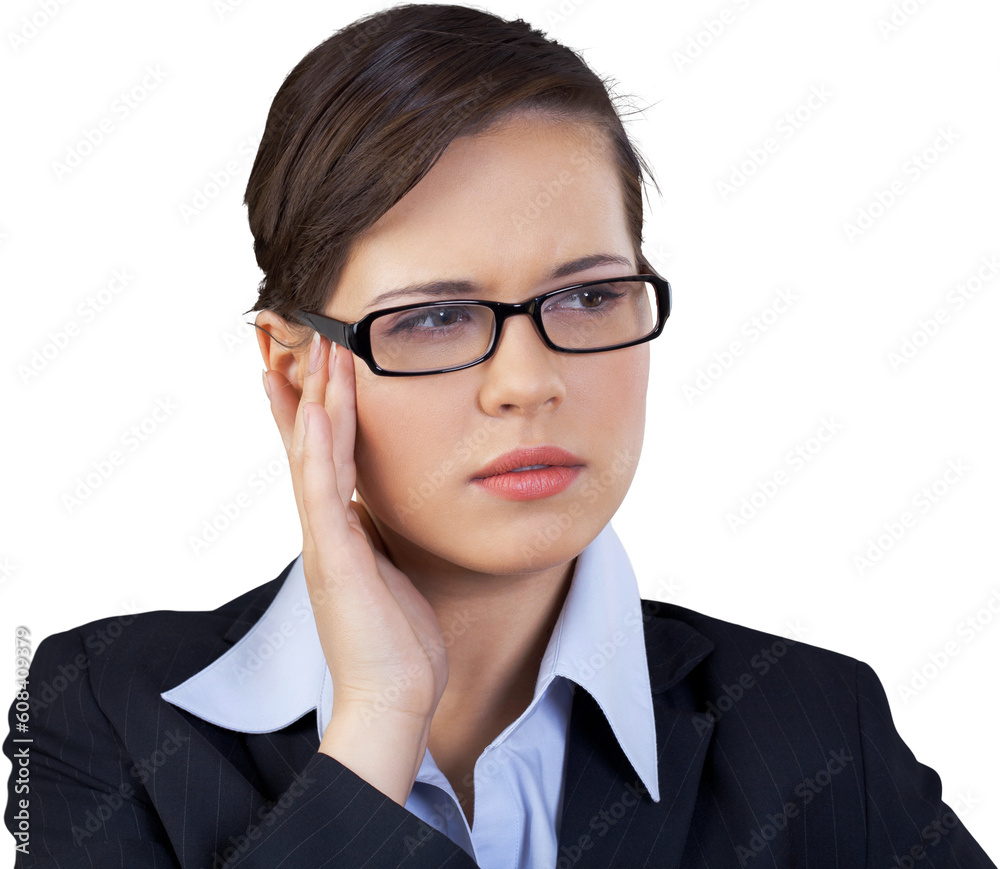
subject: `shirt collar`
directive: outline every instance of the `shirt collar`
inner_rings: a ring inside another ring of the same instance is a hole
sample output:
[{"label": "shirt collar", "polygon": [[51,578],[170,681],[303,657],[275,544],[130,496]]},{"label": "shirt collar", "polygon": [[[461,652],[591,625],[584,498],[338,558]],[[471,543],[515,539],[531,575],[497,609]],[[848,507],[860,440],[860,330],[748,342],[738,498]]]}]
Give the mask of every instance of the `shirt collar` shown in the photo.
[{"label": "shirt collar", "polygon": [[[610,524],[579,554],[570,587],[542,659],[535,688],[535,698],[559,675],[586,689],[602,709],[622,749],[654,800],[659,801],[656,736],[639,589],[627,554]],[[271,604],[243,637],[221,656],[177,686],[161,694],[162,698],[218,726],[245,733],[271,732],[282,729],[312,710],[317,710],[317,732],[321,739],[332,711],[332,679],[320,644],[299,554]]]}]

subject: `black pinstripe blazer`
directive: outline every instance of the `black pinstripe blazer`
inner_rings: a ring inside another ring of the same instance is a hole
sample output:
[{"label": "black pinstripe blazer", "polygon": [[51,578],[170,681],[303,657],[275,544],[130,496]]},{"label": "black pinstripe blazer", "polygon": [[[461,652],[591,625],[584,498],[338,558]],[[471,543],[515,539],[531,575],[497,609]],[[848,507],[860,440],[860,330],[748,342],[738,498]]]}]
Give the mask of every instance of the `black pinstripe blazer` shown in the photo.
[{"label": "black pinstripe blazer", "polygon": [[[643,600],[644,632],[655,711],[661,800],[652,802],[588,692],[576,688],[568,737],[558,866],[538,869],[831,867],[997,869],[942,798],[939,776],[914,758],[893,727],[885,694],[871,667],[848,657],[720,621],[680,607]],[[46,638],[37,646],[30,670],[31,717],[28,733],[17,733],[13,703],[3,749],[13,763],[4,822],[22,846],[15,866],[70,869],[123,867],[281,869],[327,867],[475,867],[466,852],[335,760],[318,752],[315,712],[274,733],[246,734],[219,728],[162,700],[159,693],[189,677],[225,652],[265,612],[292,564],[275,579],[210,612],[161,611],[101,620]]]}]

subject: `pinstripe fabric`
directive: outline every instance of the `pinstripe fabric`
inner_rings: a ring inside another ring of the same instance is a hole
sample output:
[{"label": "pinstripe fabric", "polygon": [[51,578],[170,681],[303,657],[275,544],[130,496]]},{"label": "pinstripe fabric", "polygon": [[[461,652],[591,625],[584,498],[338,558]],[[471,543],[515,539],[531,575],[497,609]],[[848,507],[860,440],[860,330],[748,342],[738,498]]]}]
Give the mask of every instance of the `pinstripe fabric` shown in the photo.
[{"label": "pinstripe fabric", "polygon": [[[884,692],[869,666],[844,656],[727,623],[678,607],[643,600],[643,624],[656,728],[660,801],[652,801],[590,694],[577,689],[570,716],[558,869],[673,869],[767,867],[825,867],[997,869],[941,799],[940,778],[916,760],[895,731]],[[273,733],[247,734],[227,730],[171,705],[158,696],[222,655],[260,618],[288,574],[282,575],[210,613],[164,611],[103,620],[45,638],[38,646],[31,667],[30,854],[17,854],[19,869],[154,867],[269,869],[300,867],[405,867],[470,869],[476,865],[462,849],[332,758],[319,753],[314,711]],[[11,833],[18,832],[16,775],[10,776],[4,819]],[[3,751],[17,766],[13,703]]]},{"label": "pinstripe fabric", "polygon": [[[481,753],[473,769],[475,821],[471,828],[451,783],[438,767],[429,748],[424,754],[405,808],[459,845],[485,869],[526,869],[556,863],[566,740],[575,686],[580,686],[597,699],[619,745],[654,800],[659,800],[655,729],[638,585],[628,557],[610,522],[578,556],[568,592],[541,659],[531,703]],[[334,700],[332,679],[320,641],[300,556],[294,560],[285,582],[261,619],[220,658],[161,696],[167,701],[223,728],[249,733],[273,732],[315,709],[319,740],[329,724]],[[476,630],[461,620],[458,630]]]}]

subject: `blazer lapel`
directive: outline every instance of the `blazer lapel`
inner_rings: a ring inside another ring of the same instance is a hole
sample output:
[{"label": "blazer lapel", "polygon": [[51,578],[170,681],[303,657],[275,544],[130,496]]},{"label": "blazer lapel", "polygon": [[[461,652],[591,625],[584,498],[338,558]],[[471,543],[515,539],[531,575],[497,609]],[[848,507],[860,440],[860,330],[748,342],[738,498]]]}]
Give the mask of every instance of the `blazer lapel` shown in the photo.
[{"label": "blazer lapel", "polygon": [[697,663],[712,651],[713,643],[685,623],[667,617],[646,614],[645,635],[658,748],[659,802],[654,802],[621,749],[601,709],[591,695],[576,685],[568,737],[563,807],[559,837],[559,856],[578,869],[606,869],[610,866],[645,865],[674,869],[680,865],[703,766],[714,725],[710,716],[695,710],[682,691],[671,691]]},{"label": "blazer lapel", "polygon": [[[576,685],[568,736],[563,801],[559,837],[559,856],[578,869],[601,869],[621,865],[654,865],[661,869],[679,869],[701,776],[714,725],[710,716],[697,711],[681,680],[715,648],[706,637],[685,623],[668,617],[668,605],[643,600],[644,633],[658,747],[659,803],[652,799],[621,748],[600,707],[588,692]],[[260,773],[248,796],[254,809],[273,800],[292,783],[294,770],[301,769],[318,748],[314,715],[307,715],[281,732],[247,735],[245,744]],[[277,578],[230,603],[234,620],[222,639],[231,646],[264,614],[291,567],[290,563]],[[264,758],[280,758],[282,763],[268,764]]]}]

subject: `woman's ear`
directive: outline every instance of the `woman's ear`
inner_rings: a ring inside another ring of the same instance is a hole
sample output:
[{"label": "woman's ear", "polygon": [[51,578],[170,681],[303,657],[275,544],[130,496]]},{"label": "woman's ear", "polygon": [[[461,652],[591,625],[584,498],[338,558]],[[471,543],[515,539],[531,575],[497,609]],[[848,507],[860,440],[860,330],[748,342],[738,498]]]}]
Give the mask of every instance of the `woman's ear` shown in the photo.
[{"label": "woman's ear", "polygon": [[301,392],[303,367],[308,357],[309,345],[297,351],[288,346],[301,339],[301,335],[293,334],[284,318],[269,309],[258,312],[255,323],[258,342],[265,367],[269,370],[275,370],[282,374],[294,388]]}]

